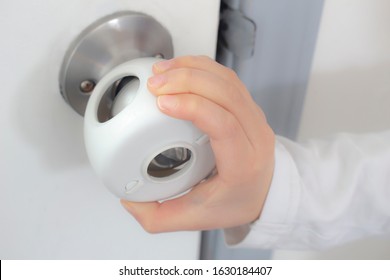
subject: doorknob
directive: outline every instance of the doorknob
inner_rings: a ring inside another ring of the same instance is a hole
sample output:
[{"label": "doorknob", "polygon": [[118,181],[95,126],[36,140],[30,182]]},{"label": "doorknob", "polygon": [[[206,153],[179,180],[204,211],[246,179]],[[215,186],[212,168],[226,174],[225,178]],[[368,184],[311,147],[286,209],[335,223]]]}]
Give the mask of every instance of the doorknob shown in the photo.
[{"label": "doorknob", "polygon": [[73,42],[69,48],[64,58],[61,69],[59,78],[61,94],[71,107],[81,115],[84,115],[85,110],[89,97],[98,81],[107,73],[116,66],[124,62],[135,58],[144,57],[162,57],[168,59],[173,57],[173,46],[171,36],[167,29],[158,22],[152,17],[144,14],[132,12],[120,12],[108,16],[96,21],[85,29]]},{"label": "doorknob", "polygon": [[147,80],[152,74],[152,65],[163,58],[173,58],[173,47],[170,33],[155,20],[149,16],[137,13],[119,13],[100,20],[83,31],[70,47],[64,59],[60,75],[60,89],[64,98],[79,114],[84,115],[84,134],[86,150],[92,166],[107,187],[118,197],[133,201],[153,201],[169,199],[185,192],[211,174],[215,166],[215,159],[207,136],[190,122],[172,118],[160,112],[156,105],[156,97],[148,91]]}]

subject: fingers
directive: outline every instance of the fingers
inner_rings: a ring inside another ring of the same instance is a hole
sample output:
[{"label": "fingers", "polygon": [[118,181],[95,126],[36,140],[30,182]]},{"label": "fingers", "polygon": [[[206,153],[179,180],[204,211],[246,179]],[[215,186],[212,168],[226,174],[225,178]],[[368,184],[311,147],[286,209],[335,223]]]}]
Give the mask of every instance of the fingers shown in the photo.
[{"label": "fingers", "polygon": [[210,101],[210,100],[192,94],[184,93],[183,94],[158,96],[157,100],[158,106],[164,113],[173,117],[191,121],[211,138],[216,140],[220,140],[234,137],[239,134],[243,134],[242,128],[235,117],[229,112],[217,104]]},{"label": "fingers", "polygon": [[187,92],[200,95],[213,101],[230,110],[235,108],[230,108],[232,103],[234,102],[239,105],[245,102],[244,96],[236,86],[229,83],[219,77],[218,75],[202,70],[187,68],[182,68],[178,69],[174,69],[165,73],[156,75],[149,80],[148,86],[157,95],[182,93]]},{"label": "fingers", "polygon": [[154,73],[162,73],[169,70],[180,68],[190,67],[196,69],[207,70],[213,73],[217,73],[224,69],[225,67],[217,63],[213,63],[216,62],[210,58],[206,56],[183,56],[181,57],[177,57],[173,59],[168,60],[164,60],[154,65],[153,68]]},{"label": "fingers", "polygon": [[264,123],[264,117],[254,102],[246,99],[244,94],[232,83],[228,83],[217,75],[202,70],[185,68],[180,69],[175,69],[153,77],[149,79],[149,89],[158,96],[163,95],[174,94],[189,93],[203,97],[220,106],[233,115],[237,120],[245,131],[251,143],[255,144],[257,138],[262,136],[259,128],[259,124]]},{"label": "fingers", "polygon": [[[249,213],[254,212],[258,213],[261,209],[247,209],[239,203],[239,195],[234,196],[235,200],[230,199],[231,194],[224,190],[224,186],[218,186],[218,180],[211,180],[201,184],[185,195],[178,198],[160,203],[156,202],[142,203],[129,202],[122,200],[121,203],[125,208],[142,226],[147,231],[151,233],[156,233],[183,230],[207,230],[231,227],[240,223],[249,222],[254,219],[257,214],[253,215]],[[246,210],[249,215],[244,215]],[[230,207],[225,207],[227,203]]]},{"label": "fingers", "polygon": [[211,191],[210,183],[205,184],[201,184],[185,195],[178,198],[160,203],[159,202],[139,203],[121,201],[122,205],[128,210],[143,227],[147,231],[151,233],[164,232],[178,230],[196,230],[209,228],[216,221],[213,219],[202,219],[206,210],[206,204],[208,200],[208,195]]},{"label": "fingers", "polygon": [[240,161],[249,160],[248,157],[253,157],[254,154],[247,136],[237,119],[228,111],[207,99],[193,94],[180,94],[176,95],[167,95],[159,96],[157,100],[158,105],[163,112],[173,117],[191,121],[201,130],[209,136],[218,168],[218,172],[222,175],[226,174],[230,180],[237,173],[241,173],[240,168],[232,168],[232,165]]},{"label": "fingers", "polygon": [[153,66],[153,72],[156,74],[160,74],[170,70],[184,68],[188,68],[201,70],[209,72],[217,75],[228,83],[232,83],[245,93],[246,97],[250,97],[249,93],[239,79],[234,71],[229,68],[222,65],[213,60],[209,57],[205,56],[183,56],[172,59],[161,61]]},{"label": "fingers", "polygon": [[[273,152],[274,133],[267,123],[264,113],[251,98],[245,87],[232,70],[225,67],[206,57],[180,57],[174,59],[160,62],[154,65],[154,71],[156,75],[149,79],[148,84],[150,91],[158,96],[158,101],[161,111],[174,117],[193,121],[195,125],[210,136],[213,150],[215,154],[219,173],[230,170],[226,172],[226,176],[220,176],[224,179],[231,180],[235,179],[235,175],[246,171],[236,168],[235,164],[241,164],[245,161],[255,172],[268,165],[267,161],[258,159],[267,159],[271,157]],[[169,96],[174,96],[169,102]],[[243,178],[243,173],[238,178]],[[170,107],[166,106],[170,103]]]}]

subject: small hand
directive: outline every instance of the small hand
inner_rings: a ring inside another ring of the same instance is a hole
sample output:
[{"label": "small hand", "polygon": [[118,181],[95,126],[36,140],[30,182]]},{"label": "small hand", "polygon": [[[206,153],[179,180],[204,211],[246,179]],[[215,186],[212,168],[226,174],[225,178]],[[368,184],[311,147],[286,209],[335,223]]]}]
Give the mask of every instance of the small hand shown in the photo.
[{"label": "small hand", "polygon": [[215,176],[199,184],[188,193],[180,197],[160,203],[156,202],[140,203],[121,201],[124,207],[133,215],[146,231],[153,233],[184,230],[206,230],[233,227],[254,221],[260,214],[271,182],[274,165],[274,134],[268,124],[262,111],[252,99],[245,87],[233,71],[206,57],[194,57],[186,56],[160,62],[153,66],[154,76],[148,80],[148,89],[157,96],[157,104],[162,112],[173,117],[190,121],[201,130],[209,135],[211,145],[215,155],[217,172]]}]

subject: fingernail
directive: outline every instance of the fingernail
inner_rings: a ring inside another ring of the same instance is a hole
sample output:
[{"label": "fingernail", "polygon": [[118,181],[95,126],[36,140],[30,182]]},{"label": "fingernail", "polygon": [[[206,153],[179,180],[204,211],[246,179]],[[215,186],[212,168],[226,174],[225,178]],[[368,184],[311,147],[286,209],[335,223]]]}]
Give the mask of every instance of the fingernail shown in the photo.
[{"label": "fingernail", "polygon": [[166,82],[166,77],[163,75],[157,75],[150,77],[148,80],[148,86],[149,86],[153,88],[158,88],[165,84]]},{"label": "fingernail", "polygon": [[164,96],[159,96],[157,100],[158,106],[161,110],[166,111],[171,111],[175,109],[178,105],[178,99],[176,96],[172,95],[162,95]]},{"label": "fingernail", "polygon": [[165,60],[158,62],[154,64],[154,66],[157,71],[158,72],[162,72],[167,70],[170,69],[173,63],[172,64],[172,60]]}]

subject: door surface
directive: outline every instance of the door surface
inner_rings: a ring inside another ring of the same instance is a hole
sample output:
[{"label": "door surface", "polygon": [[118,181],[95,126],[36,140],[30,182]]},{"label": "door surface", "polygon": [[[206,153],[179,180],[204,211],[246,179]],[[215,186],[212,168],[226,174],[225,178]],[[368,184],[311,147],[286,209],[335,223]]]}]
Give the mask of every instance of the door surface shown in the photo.
[{"label": "door surface", "polygon": [[191,259],[198,258],[200,237],[199,232],[188,232],[154,235],[146,234],[132,217],[123,210],[117,198],[107,191],[92,170],[85,154],[82,132],[84,120],[66,104],[59,93],[58,78],[61,62],[69,45],[84,28],[100,18],[118,11],[135,11],[145,13],[152,16],[169,30],[172,36],[175,56],[187,54],[202,54],[214,57],[215,52],[219,9],[219,0],[188,1],[172,0],[161,1],[153,0],[144,1],[128,0],[120,1],[98,0],[79,1],[75,0],[62,0],[52,1],[44,0],[30,1],[0,1],[0,32],[1,36],[0,57],[0,79],[2,89],[0,107],[0,179],[0,259]]}]

